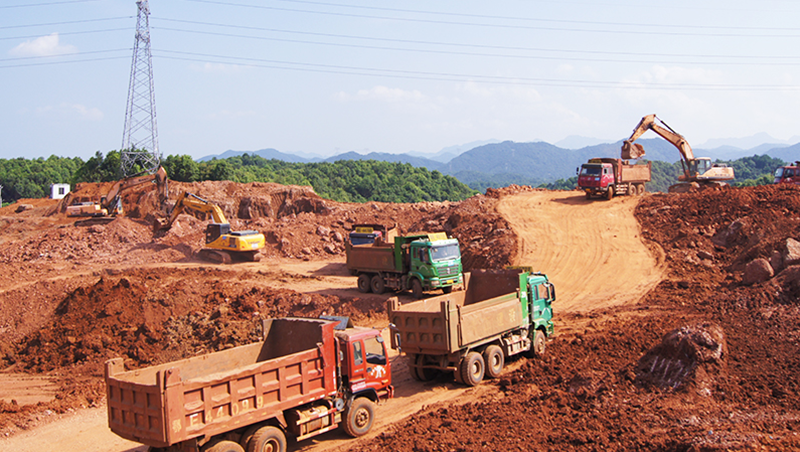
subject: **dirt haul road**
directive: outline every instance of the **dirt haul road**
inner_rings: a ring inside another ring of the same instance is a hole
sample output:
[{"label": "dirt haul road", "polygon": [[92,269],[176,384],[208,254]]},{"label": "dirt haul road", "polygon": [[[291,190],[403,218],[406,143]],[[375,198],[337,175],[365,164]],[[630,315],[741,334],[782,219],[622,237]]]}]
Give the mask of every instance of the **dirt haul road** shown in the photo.
[{"label": "dirt haul road", "polygon": [[515,265],[531,265],[534,270],[544,272],[554,283],[557,290],[557,309],[561,312],[586,311],[636,302],[664,278],[665,267],[663,253],[658,246],[648,250],[641,238],[640,227],[633,214],[640,197],[619,197],[612,200],[586,200],[583,194],[575,191],[536,191],[502,198],[497,209],[503,217],[507,219],[518,238],[519,250]]},{"label": "dirt haul road", "polygon": [[[633,216],[633,210],[639,198],[619,198],[612,201],[587,202],[577,192],[554,192],[536,191],[502,197],[498,209],[519,238],[519,248],[515,264],[529,265],[548,274],[555,283],[558,291],[558,309],[562,311],[585,311],[606,306],[635,302],[660,279],[663,272],[663,259],[654,257],[640,240],[639,227]],[[476,401],[496,390],[493,385],[482,385],[476,388],[456,386],[446,378],[426,383],[414,382],[409,376],[403,359],[393,359],[394,379],[398,397],[379,407],[375,426],[367,437],[357,440],[349,440],[339,431],[289,446],[292,450],[317,451],[353,448],[388,430],[389,426],[433,403],[442,402],[466,403]],[[5,450],[40,451],[43,445],[56,445],[62,452],[123,451],[144,451],[144,446],[121,439],[107,429],[104,408],[81,411],[27,433],[0,441],[0,448]],[[302,292],[340,292],[350,290],[340,262],[295,262],[280,269],[286,276],[275,282],[282,287]],[[617,279],[622,271],[625,285],[608,283]],[[509,363],[509,371],[520,366],[522,362]],[[256,268],[260,264],[247,264]]]}]

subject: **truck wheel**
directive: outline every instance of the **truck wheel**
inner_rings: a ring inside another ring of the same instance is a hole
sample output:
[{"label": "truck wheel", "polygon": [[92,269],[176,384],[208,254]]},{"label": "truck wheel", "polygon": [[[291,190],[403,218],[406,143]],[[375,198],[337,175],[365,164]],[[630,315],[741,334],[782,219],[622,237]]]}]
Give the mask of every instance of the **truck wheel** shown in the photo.
[{"label": "truck wheel", "polygon": [[411,285],[412,287],[412,292],[414,297],[418,299],[422,298],[423,294],[423,290],[421,282],[418,279],[414,278]]},{"label": "truck wheel", "polygon": [[585,194],[586,199],[589,200],[591,199],[591,193],[588,191],[586,191]]},{"label": "truck wheel", "polygon": [[266,426],[257,430],[249,440],[246,446],[246,452],[285,452],[287,445],[286,438],[283,432],[279,428],[272,426]]},{"label": "truck wheel", "polygon": [[546,346],[546,340],[544,332],[541,330],[537,329],[534,334],[532,348],[532,353],[535,357],[539,358],[543,356],[545,352]]},{"label": "truck wheel", "polygon": [[636,185],[632,184],[628,184],[627,189],[627,195],[630,196],[636,196],[638,192]]},{"label": "truck wheel", "polygon": [[233,441],[225,440],[214,442],[207,446],[201,449],[202,452],[245,452],[241,445]]},{"label": "truck wheel", "polygon": [[369,293],[371,289],[370,277],[367,273],[361,273],[358,277],[357,285],[360,292],[365,293]]},{"label": "truck wheel", "polygon": [[442,290],[444,294],[449,294],[452,292],[453,288],[453,286],[445,286],[447,287],[442,287]]},{"label": "truck wheel", "polygon": [[414,359],[414,366],[410,367],[412,375],[417,381],[426,382],[434,380],[439,374],[439,372],[437,369],[425,368],[421,367],[425,364],[425,355],[419,354]]},{"label": "truck wheel", "polygon": [[504,355],[502,349],[496,345],[489,345],[483,352],[482,356],[486,366],[486,370],[485,373],[488,378],[498,378],[502,371],[504,366]]},{"label": "truck wheel", "polygon": [[382,277],[378,273],[372,277],[371,282],[371,288],[373,293],[377,294],[381,294],[385,292],[385,283]]},{"label": "truck wheel", "polygon": [[608,191],[606,192],[606,196],[607,200],[611,200],[613,198],[614,194],[614,187],[615,186],[611,185],[608,187]]},{"label": "truck wheel", "polygon": [[637,194],[641,196],[642,195],[645,193],[646,189],[645,184],[643,183],[641,184],[639,184],[637,190]]},{"label": "truck wheel", "polygon": [[344,416],[344,423],[343,427],[346,433],[353,437],[361,436],[367,433],[371,428],[375,415],[375,403],[365,397],[359,397],[353,401],[345,411]]},{"label": "truck wheel", "polygon": [[480,353],[472,351],[468,353],[466,357],[461,361],[460,370],[463,383],[469,386],[474,386],[480,383],[484,377],[485,363]]}]

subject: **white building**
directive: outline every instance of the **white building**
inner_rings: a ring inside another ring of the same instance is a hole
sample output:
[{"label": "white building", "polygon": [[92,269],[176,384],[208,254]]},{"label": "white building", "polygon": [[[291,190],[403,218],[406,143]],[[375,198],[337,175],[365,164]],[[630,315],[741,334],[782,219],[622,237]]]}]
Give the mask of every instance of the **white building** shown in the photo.
[{"label": "white building", "polygon": [[51,184],[51,199],[63,199],[70,191],[70,184]]}]

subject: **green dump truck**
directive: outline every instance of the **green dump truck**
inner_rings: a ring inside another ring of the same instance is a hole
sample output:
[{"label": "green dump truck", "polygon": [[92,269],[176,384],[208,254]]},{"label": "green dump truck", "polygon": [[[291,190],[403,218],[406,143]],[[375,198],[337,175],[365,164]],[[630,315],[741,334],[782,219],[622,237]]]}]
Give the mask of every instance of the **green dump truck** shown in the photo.
[{"label": "green dump truck", "polygon": [[546,339],[553,334],[552,304],[555,300],[555,288],[544,274],[531,272],[529,268],[510,268],[503,270],[479,270],[464,274],[466,290],[404,304],[394,297],[387,302],[392,336],[391,346],[407,355],[410,374],[413,378],[420,381],[432,380],[441,372],[452,372],[456,381],[473,387],[486,377],[493,378],[500,374],[508,357],[522,353],[534,358],[544,353]]},{"label": "green dump truck", "polygon": [[422,297],[424,291],[442,289],[444,293],[450,293],[454,287],[463,283],[461,256],[458,239],[450,238],[443,232],[413,234],[399,237],[395,228],[389,229],[376,225],[356,225],[345,246],[347,267],[351,274],[358,277],[357,284],[361,292],[383,293],[386,289],[397,290],[411,290],[416,298]]}]

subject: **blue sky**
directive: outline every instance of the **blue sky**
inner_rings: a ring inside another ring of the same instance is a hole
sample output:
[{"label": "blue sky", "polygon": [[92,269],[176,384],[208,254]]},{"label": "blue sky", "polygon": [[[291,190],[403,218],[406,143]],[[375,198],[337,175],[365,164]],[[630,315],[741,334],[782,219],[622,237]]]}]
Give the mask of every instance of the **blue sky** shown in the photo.
[{"label": "blue sky", "polygon": [[[329,155],[344,152],[434,153],[445,147],[487,139],[556,142],[574,134],[612,141],[627,137],[642,116],[654,112],[697,147],[712,139],[750,136],[764,131],[778,141],[799,141],[800,64],[800,1],[675,1],[671,2],[534,0],[403,2],[268,0],[152,0],[149,5],[160,153],[200,157],[229,150],[252,151],[271,147],[287,153]],[[134,0],[0,0],[1,158],[62,156],[86,158],[121,147],[137,9]]]}]

